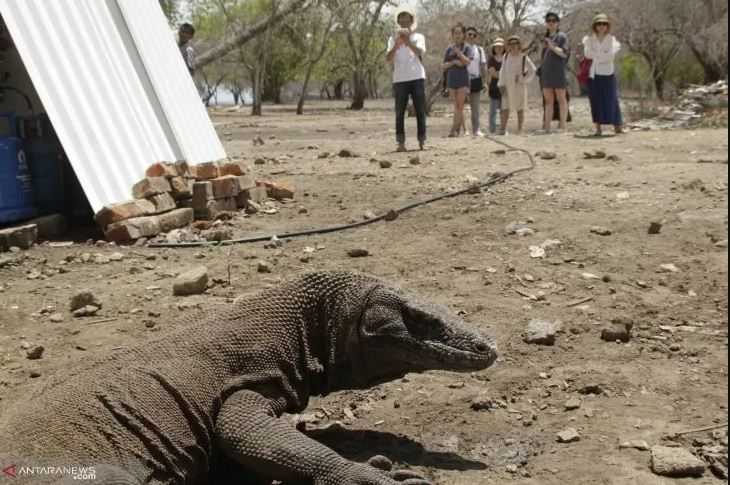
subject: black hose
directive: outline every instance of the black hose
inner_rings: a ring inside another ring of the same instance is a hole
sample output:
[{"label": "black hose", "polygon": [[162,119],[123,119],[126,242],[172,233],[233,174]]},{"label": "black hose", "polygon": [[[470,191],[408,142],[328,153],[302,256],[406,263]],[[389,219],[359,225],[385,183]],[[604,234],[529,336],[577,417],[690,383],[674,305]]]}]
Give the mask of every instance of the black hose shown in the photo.
[{"label": "black hose", "polygon": [[488,181],[476,184],[464,189],[447,193],[401,207],[369,220],[348,224],[329,227],[292,232],[274,236],[259,236],[223,241],[212,241],[169,243],[149,243],[148,248],[196,248],[214,246],[225,246],[241,244],[246,244],[270,241],[274,237],[282,240],[315,235],[328,234],[368,226],[383,221],[393,221],[406,212],[439,201],[456,197],[493,186],[517,175],[535,169],[537,165],[534,156],[527,150],[513,146],[491,137],[485,137],[491,141],[512,150],[524,153],[529,157],[530,165],[504,174],[495,174]]},{"label": "black hose", "polygon": [[14,87],[10,86],[0,85],[0,91],[12,91],[18,94],[23,97],[27,105],[29,111],[34,115],[34,108],[31,100],[29,96],[24,92]]}]

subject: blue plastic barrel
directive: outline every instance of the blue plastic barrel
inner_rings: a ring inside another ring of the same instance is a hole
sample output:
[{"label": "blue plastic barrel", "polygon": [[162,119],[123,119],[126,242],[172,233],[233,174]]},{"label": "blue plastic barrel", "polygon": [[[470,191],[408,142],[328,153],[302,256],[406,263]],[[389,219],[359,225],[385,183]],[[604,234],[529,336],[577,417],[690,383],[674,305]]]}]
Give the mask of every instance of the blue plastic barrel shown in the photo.
[{"label": "blue plastic barrel", "polygon": [[12,113],[0,113],[0,224],[5,224],[31,218],[37,214],[37,210],[34,206],[34,193],[32,183],[32,178],[27,161],[23,141],[18,135],[16,116]]}]

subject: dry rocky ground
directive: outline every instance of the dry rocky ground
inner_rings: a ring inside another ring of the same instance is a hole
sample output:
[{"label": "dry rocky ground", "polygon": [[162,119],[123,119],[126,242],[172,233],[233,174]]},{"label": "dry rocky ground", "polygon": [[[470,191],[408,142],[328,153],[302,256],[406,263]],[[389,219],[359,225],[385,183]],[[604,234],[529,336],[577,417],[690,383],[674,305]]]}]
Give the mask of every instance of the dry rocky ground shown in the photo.
[{"label": "dry rocky ground", "polygon": [[[635,132],[622,137],[588,140],[571,135],[510,137],[504,140],[529,150],[555,152],[554,160],[540,160],[537,169],[486,192],[444,201],[406,213],[399,219],[352,231],[294,240],[272,248],[265,244],[186,250],[108,247],[78,243],[68,247],[38,246],[27,252],[0,254],[0,412],[12,401],[23,399],[28,386],[92,356],[108,354],[174,328],[179,317],[196,308],[220,305],[306,271],[342,269],[367,272],[389,279],[462,313],[467,321],[497,338],[503,354],[496,368],[474,375],[439,373],[415,376],[367,392],[343,393],[313,402],[309,414],[301,416],[318,438],[357,460],[379,453],[423,471],[441,485],[536,484],[721,484],[709,468],[701,479],[669,479],[651,473],[651,451],[619,447],[627,441],[639,447],[676,443],[698,455],[720,455],[714,462],[727,464],[727,428],[691,434],[671,442],[666,435],[726,423],[728,399],[727,242],[728,132],[721,130]],[[221,111],[213,116],[230,153],[248,158],[257,176],[289,183],[297,190],[296,200],[228,223],[236,236],[273,233],[361,220],[368,216],[527,164],[526,157],[485,140],[445,139],[449,120],[442,115],[431,119],[432,140],[426,153],[393,154],[390,105],[373,103],[365,113],[347,113],[330,104],[313,105],[309,115],[297,118],[290,109],[271,110],[263,119]],[[205,296],[173,297],[173,280],[182,270],[205,264],[212,279]],[[70,297],[87,287],[104,305],[94,317],[74,318],[69,311]],[[537,319],[559,324],[554,346],[527,344],[524,339],[529,322]],[[612,321],[634,324],[629,343],[606,342],[600,338]],[[584,160],[584,151],[604,151],[610,158]],[[352,249],[366,249],[369,257],[351,258]],[[562,436],[571,443],[558,443],[558,434],[572,430],[579,436]],[[652,222],[662,223],[660,234],[647,234]],[[575,113],[579,120],[587,119],[584,105]],[[348,159],[337,155],[343,148],[355,153]],[[251,141],[260,135],[265,144],[254,147]]]}]

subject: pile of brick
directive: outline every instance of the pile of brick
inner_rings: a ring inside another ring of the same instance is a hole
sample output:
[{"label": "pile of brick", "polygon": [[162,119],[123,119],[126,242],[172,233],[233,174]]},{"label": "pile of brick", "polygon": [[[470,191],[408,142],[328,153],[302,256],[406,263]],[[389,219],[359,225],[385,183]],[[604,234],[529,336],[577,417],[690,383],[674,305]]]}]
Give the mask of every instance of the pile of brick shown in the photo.
[{"label": "pile of brick", "polygon": [[281,200],[294,198],[293,191],[271,182],[256,181],[249,175],[246,165],[240,161],[224,161],[190,165],[185,162],[170,163],[166,162],[156,163],[148,168],[145,178],[132,188],[133,200],[104,207],[96,216],[96,222],[103,230],[107,240],[119,243],[126,243],[149,238],[188,226],[197,220],[213,221],[225,214],[242,210],[252,213],[257,212],[260,204],[270,198]]}]

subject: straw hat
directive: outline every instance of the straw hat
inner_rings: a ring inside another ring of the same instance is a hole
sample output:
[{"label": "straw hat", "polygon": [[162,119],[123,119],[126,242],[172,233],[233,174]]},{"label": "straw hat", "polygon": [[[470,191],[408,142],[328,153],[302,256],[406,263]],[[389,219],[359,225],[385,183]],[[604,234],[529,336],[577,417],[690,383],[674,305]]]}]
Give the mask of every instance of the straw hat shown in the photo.
[{"label": "straw hat", "polygon": [[403,14],[409,14],[413,19],[413,24],[410,30],[415,30],[417,27],[417,17],[414,9],[406,5],[398,8],[395,14],[395,20],[397,25],[399,26],[398,21],[399,17]]},{"label": "straw hat", "polygon": [[499,47],[505,47],[506,44],[504,39],[500,37],[495,40],[492,46],[492,48]]},{"label": "straw hat", "polygon": [[594,27],[598,24],[602,23],[611,24],[611,21],[608,15],[602,13],[597,15],[593,18],[592,26],[593,25]]}]

